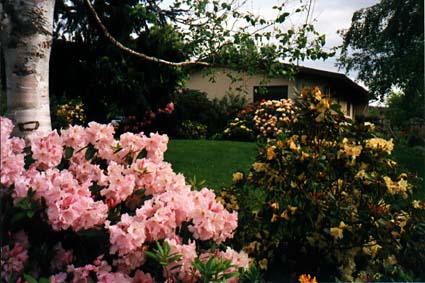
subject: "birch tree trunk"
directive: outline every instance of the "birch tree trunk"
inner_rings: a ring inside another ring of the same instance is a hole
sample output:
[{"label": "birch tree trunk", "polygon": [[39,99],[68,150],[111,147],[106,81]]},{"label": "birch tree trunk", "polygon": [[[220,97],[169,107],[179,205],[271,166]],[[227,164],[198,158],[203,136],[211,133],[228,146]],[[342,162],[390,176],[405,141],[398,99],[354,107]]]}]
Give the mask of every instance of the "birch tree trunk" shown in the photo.
[{"label": "birch tree trunk", "polygon": [[54,4],[55,0],[2,0],[0,4],[0,15],[1,19],[0,32],[1,42],[5,59],[6,87],[8,115],[15,124],[15,128],[13,134],[24,138],[34,132],[46,132],[51,130],[51,124],[49,100],[49,63],[52,39]]}]

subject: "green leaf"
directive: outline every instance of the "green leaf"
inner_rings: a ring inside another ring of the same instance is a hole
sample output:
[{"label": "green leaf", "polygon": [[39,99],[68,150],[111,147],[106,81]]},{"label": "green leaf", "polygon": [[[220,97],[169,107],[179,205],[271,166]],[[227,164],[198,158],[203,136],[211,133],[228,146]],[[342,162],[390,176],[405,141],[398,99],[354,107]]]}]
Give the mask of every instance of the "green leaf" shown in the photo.
[{"label": "green leaf", "polygon": [[33,210],[29,210],[26,212],[26,215],[28,218],[32,218],[34,216],[35,212]]},{"label": "green leaf", "polygon": [[86,151],[85,155],[85,159],[87,160],[91,160],[97,151],[92,144],[89,144]]},{"label": "green leaf", "polygon": [[157,259],[157,255],[154,253],[150,251],[144,251],[144,252],[148,257],[152,257],[151,258],[156,260]]},{"label": "green leaf", "polygon": [[89,187],[89,189],[92,193],[96,193],[103,189],[104,187],[97,185],[97,183],[94,183],[93,185]]},{"label": "green leaf", "polygon": [[31,203],[29,199],[27,198],[25,198],[23,199],[15,205],[15,206],[24,210],[27,210],[31,208]]},{"label": "green leaf", "polygon": [[283,23],[289,15],[289,14],[290,13],[286,12],[282,14],[276,19],[277,24],[278,23]]},{"label": "green leaf", "polygon": [[23,219],[27,216],[26,212],[22,211],[14,214],[13,215],[11,219],[11,222],[14,223],[18,222]]},{"label": "green leaf", "polygon": [[136,158],[137,159],[141,159],[146,157],[147,156],[147,152],[146,149],[142,149],[144,150],[140,151]]},{"label": "green leaf", "polygon": [[52,277],[48,278],[43,278],[45,277],[41,278],[40,277],[39,283],[51,283],[52,281]]},{"label": "green leaf", "polygon": [[64,154],[65,152],[65,159],[70,159],[72,156],[74,152],[74,148],[70,147],[65,147]]},{"label": "green leaf", "polygon": [[24,280],[28,282],[29,283],[38,283],[38,281],[34,278],[31,276],[27,274],[24,274],[23,276]]}]

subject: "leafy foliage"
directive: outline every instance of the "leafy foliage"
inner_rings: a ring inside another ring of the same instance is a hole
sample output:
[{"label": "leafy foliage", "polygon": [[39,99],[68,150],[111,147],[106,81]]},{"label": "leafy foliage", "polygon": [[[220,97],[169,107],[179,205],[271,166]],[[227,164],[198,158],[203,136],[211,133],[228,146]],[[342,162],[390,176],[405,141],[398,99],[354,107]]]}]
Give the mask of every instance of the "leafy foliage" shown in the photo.
[{"label": "leafy foliage", "polygon": [[392,109],[392,111],[405,111],[402,121],[414,117],[424,117],[424,43],[424,5],[423,1],[409,0],[405,1],[397,0],[382,0],[377,4],[360,10],[354,13],[351,26],[348,30],[341,32],[344,40],[338,65],[348,71],[354,70],[359,71],[358,78],[368,86],[373,98],[382,98],[389,93],[393,85],[403,88],[405,95],[400,103],[400,107]]},{"label": "leafy foliage", "polygon": [[189,120],[184,120],[178,128],[177,132],[177,136],[178,138],[189,139],[201,139],[206,138],[207,132],[207,126],[196,122],[193,122]]},{"label": "leafy foliage", "polygon": [[25,149],[25,140],[10,136],[14,126],[10,120],[0,117],[2,147],[1,152],[0,197],[2,205],[0,209],[1,259],[1,282],[15,282],[23,279],[29,282],[65,282],[76,281],[99,282],[152,282],[163,279],[169,282],[194,282],[203,278],[197,273],[193,279],[192,262],[199,257],[218,258],[207,265],[205,276],[211,274],[216,279],[222,278],[238,280],[235,268],[247,269],[250,264],[246,253],[237,253],[223,242],[232,235],[237,226],[237,214],[228,212],[215,198],[214,192],[203,187],[196,191],[187,185],[183,176],[173,172],[170,164],[163,161],[164,153],[167,148],[168,136],[153,134],[148,137],[141,134],[124,133],[115,141],[113,126],[90,122],[87,128],[75,125],[61,131],[61,136],[55,130],[46,135],[32,134]]},{"label": "leafy foliage", "polygon": [[[412,198],[411,192],[415,187],[415,176],[402,172],[390,156],[393,146],[392,142],[378,137],[371,123],[355,123],[346,119],[337,106],[332,104],[330,99],[322,96],[318,88],[312,91],[304,90],[293,104],[294,112],[290,122],[274,125],[281,130],[279,135],[263,135],[256,161],[247,177],[237,182],[219,196],[229,203],[227,207],[239,210],[239,229],[234,237],[244,250],[255,257],[260,267],[279,266],[283,274],[299,274],[308,273],[317,275],[320,280],[334,280],[335,276],[344,281],[360,280],[364,281],[415,280],[423,277],[424,260],[419,255],[424,252],[425,242],[416,238],[421,235],[425,210],[424,202]],[[282,115],[282,111],[271,110],[276,103],[270,103],[269,112]],[[272,115],[267,115],[266,124],[274,120]],[[264,112],[256,111],[260,116]]]},{"label": "leafy foliage", "polygon": [[[292,63],[304,58],[319,59],[329,55],[321,50],[324,43],[324,36],[319,35],[310,24],[296,29],[283,30],[280,26],[292,17],[284,8],[284,4],[274,7],[277,13],[277,21],[271,20],[243,11],[243,6],[231,1],[206,0],[208,1],[177,0],[168,6],[158,1],[136,1],[132,0],[118,1],[92,1],[102,21],[113,36],[123,44],[137,51],[152,56],[174,62],[189,60],[197,61],[203,60],[215,65],[225,64],[230,67],[255,72],[259,70],[272,74],[290,75],[292,69],[277,62],[283,59]],[[171,101],[170,96],[183,86],[188,70],[133,58],[115,49],[99,33],[80,0],[56,1],[55,18],[55,39],[52,51],[51,78],[51,93],[59,98],[65,94],[71,98],[82,97],[84,105],[89,109],[87,120],[106,121],[116,116],[134,116],[143,121],[146,112],[155,111]],[[293,14],[304,13],[302,7]]]},{"label": "leafy foliage", "polygon": [[197,258],[193,263],[193,267],[198,271],[202,279],[200,282],[206,283],[213,282],[228,282],[227,280],[240,274],[236,271],[230,272],[224,272],[233,267],[232,262],[229,260],[216,259],[215,257],[211,256],[206,260],[202,260]]},{"label": "leafy foliage", "polygon": [[254,119],[255,110],[258,104],[250,103],[246,107],[239,111],[234,119],[229,121],[228,125],[224,131],[223,136],[225,139],[241,141],[254,141],[256,135],[253,117]]}]

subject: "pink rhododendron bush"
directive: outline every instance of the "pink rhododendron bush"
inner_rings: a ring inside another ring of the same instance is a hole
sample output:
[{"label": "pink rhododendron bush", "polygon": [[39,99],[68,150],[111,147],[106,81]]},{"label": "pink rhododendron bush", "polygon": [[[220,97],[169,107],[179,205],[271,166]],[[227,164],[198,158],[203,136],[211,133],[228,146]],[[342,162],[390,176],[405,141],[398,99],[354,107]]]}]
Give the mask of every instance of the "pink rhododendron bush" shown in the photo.
[{"label": "pink rhododendron bush", "polygon": [[15,282],[19,281],[40,282],[219,282],[237,282],[239,273],[248,268],[248,257],[225,246],[226,239],[231,238],[237,226],[237,214],[228,212],[215,198],[214,192],[206,188],[196,192],[186,185],[184,175],[174,173],[169,163],[163,161],[168,139],[166,135],[124,133],[115,141],[113,127],[92,122],[87,127],[73,126],[59,132],[53,131],[47,135],[31,135],[27,148],[23,139],[10,136],[14,125],[10,120],[0,117],[1,127],[1,246],[1,282]]}]

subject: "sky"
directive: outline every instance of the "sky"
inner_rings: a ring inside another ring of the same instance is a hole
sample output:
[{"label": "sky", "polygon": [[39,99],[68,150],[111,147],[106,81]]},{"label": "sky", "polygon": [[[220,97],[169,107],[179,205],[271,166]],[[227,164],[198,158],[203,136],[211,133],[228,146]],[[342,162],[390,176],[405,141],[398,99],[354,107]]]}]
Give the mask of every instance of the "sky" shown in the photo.
[{"label": "sky", "polygon": [[[379,0],[313,0],[313,12],[312,17],[315,28],[319,33],[326,35],[326,41],[325,50],[331,50],[332,47],[342,45],[342,38],[337,33],[338,30],[343,29],[348,29],[350,26],[353,13],[358,10],[364,8],[369,7],[379,2]],[[271,7],[277,3],[281,4],[283,0],[247,0],[247,8],[253,12],[265,16],[272,15],[273,12]],[[344,73],[344,70],[340,70],[335,66],[336,60],[336,56],[325,61],[305,61],[300,63],[301,65],[324,70]],[[348,75],[353,79],[355,79],[356,74],[354,73]],[[305,17],[301,20],[305,22]]]}]

